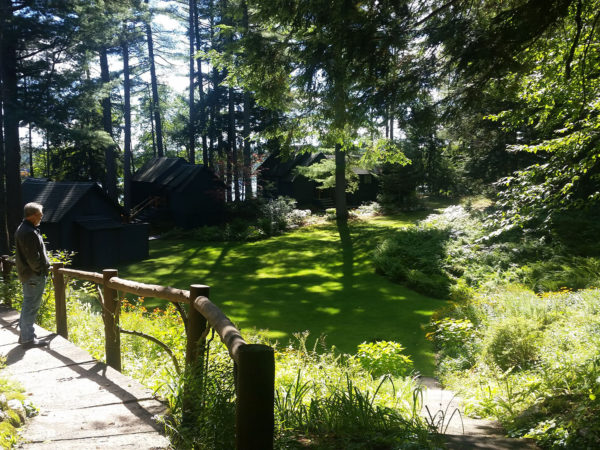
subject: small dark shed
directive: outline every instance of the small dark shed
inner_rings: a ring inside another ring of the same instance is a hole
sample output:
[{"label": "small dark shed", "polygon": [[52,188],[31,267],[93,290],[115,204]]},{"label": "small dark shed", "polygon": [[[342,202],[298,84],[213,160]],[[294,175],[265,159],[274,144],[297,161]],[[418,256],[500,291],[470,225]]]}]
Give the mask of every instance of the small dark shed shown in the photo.
[{"label": "small dark shed", "polygon": [[148,256],[148,225],[143,223],[131,224],[123,223],[124,210],[108,197],[97,183],[89,182],[52,182],[41,179],[28,178],[22,184],[22,192],[23,204],[34,201],[41,203],[44,207],[44,215],[41,225],[41,232],[47,236],[49,250],[67,250],[76,252],[73,262],[74,267],[98,270],[114,267],[117,263],[141,260]]},{"label": "small dark shed", "polygon": [[[334,189],[318,189],[319,183],[299,174],[296,168],[301,167],[308,167],[330,157],[321,152],[315,153],[299,153],[295,155],[290,155],[288,159],[283,158],[279,152],[272,152],[259,167],[258,186],[266,197],[285,196],[293,198],[297,201],[299,207],[310,207],[325,208],[334,206]],[[353,193],[347,195],[349,205],[359,205],[364,202],[375,201],[378,193],[378,180],[376,174],[370,170],[355,168],[354,172],[358,177],[358,189]]]},{"label": "small dark shed", "polygon": [[154,204],[161,205],[167,212],[173,223],[178,227],[187,228],[221,223],[224,215],[225,195],[225,185],[212,171],[203,165],[193,165],[180,158],[161,157],[149,160],[133,175],[131,185],[133,205],[139,205],[153,198]]}]

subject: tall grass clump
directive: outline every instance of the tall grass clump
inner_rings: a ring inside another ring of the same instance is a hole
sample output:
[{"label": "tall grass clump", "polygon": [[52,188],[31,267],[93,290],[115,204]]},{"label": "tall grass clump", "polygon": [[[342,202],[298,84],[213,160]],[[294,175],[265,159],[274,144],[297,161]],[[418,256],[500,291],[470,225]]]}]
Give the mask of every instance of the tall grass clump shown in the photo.
[{"label": "tall grass clump", "polygon": [[318,340],[312,349],[307,349],[306,342],[307,333],[296,334],[297,345],[278,349],[276,355],[277,370],[275,400],[275,413],[278,431],[278,445],[282,448],[373,448],[434,448],[431,432],[426,423],[418,414],[420,408],[415,391],[417,387],[412,378],[391,375],[375,376],[376,372],[364,368],[359,357],[343,357],[325,349],[317,352]]},{"label": "tall grass clump", "polygon": [[470,300],[457,303],[447,310],[439,312],[432,324],[431,338],[440,352],[439,375],[444,382],[468,398],[467,410],[481,416],[499,418],[512,436],[534,438],[543,448],[600,448],[600,322],[600,289],[573,291],[565,289],[558,292],[539,294],[515,285],[492,292],[480,293]]}]

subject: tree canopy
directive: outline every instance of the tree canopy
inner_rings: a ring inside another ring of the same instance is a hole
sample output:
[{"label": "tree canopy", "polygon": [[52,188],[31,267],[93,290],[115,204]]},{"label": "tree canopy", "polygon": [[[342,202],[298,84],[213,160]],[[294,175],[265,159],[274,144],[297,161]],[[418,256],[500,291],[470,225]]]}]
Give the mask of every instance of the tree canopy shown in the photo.
[{"label": "tree canopy", "polygon": [[476,191],[499,195],[496,226],[503,230],[535,223],[550,223],[556,212],[595,204],[600,196],[598,186],[599,4],[597,0],[524,0],[467,2],[460,0],[353,1],[153,0],[128,2],[68,0],[45,2],[2,0],[0,41],[2,96],[0,242],[4,249],[20,216],[20,169],[55,180],[97,180],[113,198],[123,198],[129,174],[151,156],[180,156],[208,166],[226,183],[229,202],[252,198],[252,182],[257,164],[271,148],[284,152],[322,150],[336,154],[319,178],[335,186],[338,217],[346,217],[347,168],[356,163],[367,166],[414,163],[411,186],[432,194]]}]

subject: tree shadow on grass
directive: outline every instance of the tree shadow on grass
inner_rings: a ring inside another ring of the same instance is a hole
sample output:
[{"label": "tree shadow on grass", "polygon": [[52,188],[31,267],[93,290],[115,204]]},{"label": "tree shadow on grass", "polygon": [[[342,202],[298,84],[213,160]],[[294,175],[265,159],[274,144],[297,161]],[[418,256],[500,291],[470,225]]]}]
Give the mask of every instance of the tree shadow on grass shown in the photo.
[{"label": "tree shadow on grass", "polygon": [[347,291],[352,289],[353,285],[354,267],[354,252],[352,239],[347,220],[337,219],[337,226],[342,247],[343,265],[342,273],[343,279],[342,281],[343,289]]},{"label": "tree shadow on grass", "polygon": [[[432,312],[442,306],[442,302],[415,293],[375,273],[372,258],[373,250],[379,241],[393,231],[387,224],[376,224],[352,221],[344,226],[332,223],[322,226],[297,230],[288,234],[262,241],[247,243],[200,243],[191,241],[155,242],[152,248],[153,263],[142,267],[130,265],[131,279],[184,288],[199,281],[211,286],[211,300],[238,325],[246,329],[268,329],[267,335],[285,345],[293,333],[310,330],[311,340],[326,334],[328,345],[334,345],[342,352],[353,353],[361,342],[379,338],[397,341],[408,348],[406,353],[414,357],[415,365],[422,373],[431,374],[433,369],[433,350],[420,326],[427,323]],[[185,259],[187,271],[179,272],[175,278],[169,267],[183,267],[177,258]]]}]

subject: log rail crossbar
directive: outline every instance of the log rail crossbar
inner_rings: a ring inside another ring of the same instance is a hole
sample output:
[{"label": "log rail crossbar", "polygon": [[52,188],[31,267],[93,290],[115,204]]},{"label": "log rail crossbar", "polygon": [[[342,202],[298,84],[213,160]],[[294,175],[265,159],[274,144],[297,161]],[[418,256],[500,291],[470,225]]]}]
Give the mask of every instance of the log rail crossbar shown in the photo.
[{"label": "log rail crossbar", "polygon": [[[101,273],[84,271],[65,268],[61,262],[52,266],[55,297],[57,333],[68,340],[65,277],[88,281],[103,287],[103,316],[106,338],[106,363],[120,372],[121,368],[120,335],[118,326],[120,307],[117,291],[145,297],[151,297],[189,305],[186,330],[187,334],[186,368],[193,377],[202,377],[201,359],[208,327],[216,331],[227,348],[234,363],[236,390],[236,449],[273,449],[274,418],[273,414],[275,365],[273,349],[267,345],[246,343],[239,331],[222,311],[209,300],[209,287],[201,284],[191,285],[189,290],[142,283],[119,278],[116,269],[106,269]],[[1,258],[3,278],[6,282],[13,264],[7,256]],[[184,416],[186,412],[186,403],[192,411],[194,400],[184,387]]]}]

